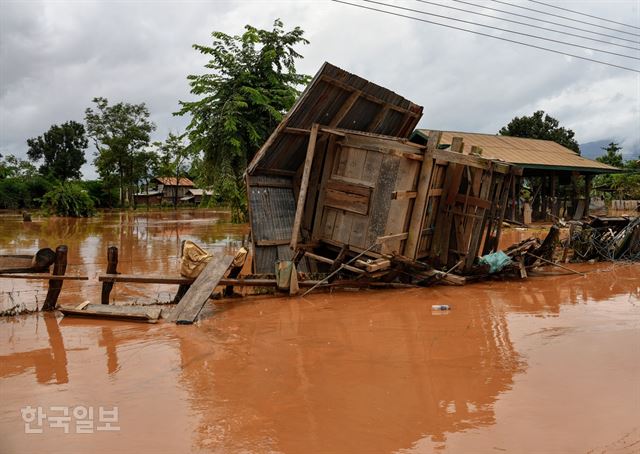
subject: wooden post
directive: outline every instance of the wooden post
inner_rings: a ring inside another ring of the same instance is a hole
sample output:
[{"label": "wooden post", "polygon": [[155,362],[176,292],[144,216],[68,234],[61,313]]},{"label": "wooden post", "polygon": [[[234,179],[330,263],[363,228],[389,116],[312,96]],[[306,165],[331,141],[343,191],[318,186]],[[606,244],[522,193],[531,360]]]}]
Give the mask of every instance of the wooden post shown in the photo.
[{"label": "wooden post", "polygon": [[558,182],[559,178],[557,174],[554,174],[551,178],[551,187],[552,207],[551,212],[554,218],[558,218],[559,216],[558,190]]},{"label": "wooden post", "polygon": [[[107,260],[108,261],[107,268],[107,274],[117,274],[118,254],[118,248],[114,246],[108,247]],[[113,287],[114,282],[104,282],[102,287],[101,300],[101,304],[109,304],[109,297]]]},{"label": "wooden post", "polygon": [[585,175],[585,197],[584,216],[585,218],[589,216],[590,195],[591,193],[592,185],[592,181],[593,175],[589,174]]},{"label": "wooden post", "polygon": [[297,248],[300,226],[302,220],[308,187],[311,168],[315,152],[315,146],[319,128],[319,124],[315,123],[312,126],[307,149],[304,165],[297,205],[291,236],[290,248],[294,250]]},{"label": "wooden post", "polygon": [[[48,292],[42,309],[44,311],[54,310],[56,306],[58,297],[60,293],[63,284],[63,280],[50,280]],[[57,247],[53,271],[52,275],[64,275],[66,271],[67,261],[67,255],[68,249],[66,245],[61,245]]]},{"label": "wooden post", "polygon": [[437,148],[442,135],[442,131],[431,131],[430,133],[421,167],[417,188],[417,192],[412,211],[407,240],[405,247],[404,256],[415,259],[418,252],[418,248],[422,231],[422,227],[428,194],[431,184],[431,176],[434,164],[434,160],[432,154]]}]

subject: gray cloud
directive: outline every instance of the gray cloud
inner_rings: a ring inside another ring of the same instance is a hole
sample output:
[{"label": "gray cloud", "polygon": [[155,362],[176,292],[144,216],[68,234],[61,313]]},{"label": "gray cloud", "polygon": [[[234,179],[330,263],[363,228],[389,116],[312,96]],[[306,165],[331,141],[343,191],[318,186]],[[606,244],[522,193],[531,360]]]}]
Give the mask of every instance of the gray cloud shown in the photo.
[{"label": "gray cloud", "polygon": [[[494,133],[513,117],[543,109],[560,120],[563,125],[575,130],[580,143],[609,137],[621,141],[627,149],[640,143],[640,78],[637,74],[456,31],[324,1],[160,2],[18,2],[0,1],[0,153],[26,154],[26,139],[43,133],[51,124],[83,119],[84,111],[94,96],[104,96],[113,101],[146,102],[158,127],[154,138],[163,139],[169,131],[183,131],[188,119],[172,116],[180,99],[189,99],[186,74],[202,73],[205,59],[191,48],[192,43],[208,44],[213,29],[239,35],[246,23],[266,28],[279,16],[288,28],[299,24],[306,32],[311,44],[300,49],[305,58],[299,64],[300,71],[313,74],[325,60],[389,88],[425,107],[422,127]],[[628,1],[575,2],[571,7],[625,22],[638,22],[638,2]],[[572,49],[573,53],[638,68],[634,61]],[[395,3],[434,12],[438,9],[407,1]],[[497,36],[520,39],[501,32],[491,32]],[[87,165],[84,176],[96,175]],[[468,14],[464,19],[481,20]],[[514,25],[506,28],[525,30]]]}]

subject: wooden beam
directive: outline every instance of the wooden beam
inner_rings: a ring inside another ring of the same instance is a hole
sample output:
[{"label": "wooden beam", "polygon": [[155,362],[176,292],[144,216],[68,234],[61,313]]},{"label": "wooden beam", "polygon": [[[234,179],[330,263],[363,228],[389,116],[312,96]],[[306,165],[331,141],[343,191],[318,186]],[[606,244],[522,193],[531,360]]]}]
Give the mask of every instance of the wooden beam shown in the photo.
[{"label": "wooden beam", "polygon": [[[435,159],[451,163],[451,162],[479,168],[487,170],[491,168],[495,171],[501,173],[510,173],[512,165],[487,159],[482,157],[471,155],[466,155],[446,150],[435,150],[434,155]],[[514,172],[522,174],[522,168],[516,167],[515,168]]]},{"label": "wooden beam", "polygon": [[360,97],[360,91],[356,90],[357,91],[353,91],[349,97],[340,108],[340,110],[336,113],[331,121],[328,126],[331,127],[337,127],[341,121],[345,118],[348,113]]},{"label": "wooden beam", "polygon": [[[320,262],[325,263],[332,265],[336,262],[331,259],[324,257],[308,252],[306,252],[305,256]],[[361,269],[348,265],[343,264],[342,267],[347,270],[358,274],[362,274],[366,272]]]},{"label": "wooden beam", "polygon": [[290,240],[285,239],[282,239],[278,240],[256,240],[255,243],[256,246],[277,246],[290,244]]},{"label": "wooden beam", "polygon": [[293,226],[291,233],[291,238],[290,245],[291,249],[296,249],[298,241],[300,226],[304,210],[304,206],[308,189],[309,180],[311,168],[315,152],[315,147],[319,128],[319,124],[315,123],[314,122],[309,139],[303,171],[302,177],[295,215]]},{"label": "wooden beam", "polygon": [[86,276],[73,276],[59,275],[37,274],[0,274],[0,278],[16,279],[37,280],[62,281],[70,280],[81,281],[88,281],[90,277]]},{"label": "wooden beam", "polygon": [[416,258],[418,247],[420,240],[427,198],[431,183],[431,175],[433,170],[434,162],[433,156],[441,139],[442,131],[433,131],[428,140],[426,149],[420,171],[417,187],[417,193],[411,215],[407,240],[405,246],[404,255],[412,259]]},{"label": "wooden beam", "polygon": [[403,240],[408,238],[408,232],[404,232],[404,233],[393,234],[379,237],[375,240],[377,244],[382,244],[387,241],[392,240]]}]

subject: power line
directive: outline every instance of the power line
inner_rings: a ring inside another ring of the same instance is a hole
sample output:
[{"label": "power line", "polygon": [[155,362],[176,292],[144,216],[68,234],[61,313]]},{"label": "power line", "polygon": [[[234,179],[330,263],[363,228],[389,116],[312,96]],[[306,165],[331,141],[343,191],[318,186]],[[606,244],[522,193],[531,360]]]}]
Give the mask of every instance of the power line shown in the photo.
[{"label": "power line", "polygon": [[633,28],[640,29],[640,27],[619,22],[604,18],[569,9],[551,4],[546,3],[536,0],[529,0],[531,2],[558,9],[588,17],[594,18],[600,20],[616,24]]},{"label": "power line", "polygon": [[563,41],[532,34],[520,32],[498,27],[482,24],[475,22],[451,17],[428,12],[399,6],[373,0],[361,0],[364,2],[376,4],[382,6],[393,8],[436,17],[468,24],[487,28],[505,32],[556,43],[580,48],[593,51],[636,60],[640,60],[640,57],[631,56],[619,53],[591,47]]},{"label": "power line", "polygon": [[560,26],[571,29],[585,32],[629,42],[636,44],[640,44],[640,42],[629,39],[590,30],[560,23],[548,20],[504,10],[474,3],[463,0],[450,0],[455,2],[485,9],[510,15],[524,18],[541,22]]},{"label": "power line", "polygon": [[386,14],[410,19],[422,22],[457,30],[475,34],[521,45],[575,58],[605,65],[633,72],[640,73],[640,70],[610,63],[573,54],[540,46],[506,38],[496,36],[464,28],[428,20],[380,9],[352,3],[342,0],[331,0],[331,1],[348,5],[363,9],[379,12]]},{"label": "power line", "polygon": [[590,22],[583,21],[576,19],[568,18],[564,16],[551,13],[511,3],[500,0],[489,0],[496,3],[497,3],[506,5],[517,8],[523,9],[541,14],[547,15],[581,23],[598,27],[614,31],[618,33],[622,33],[631,35],[636,36],[640,36],[640,34],[635,33],[604,26],[605,25],[600,25]]},{"label": "power line", "polygon": [[575,37],[602,43],[614,46],[631,49],[636,51],[640,51],[640,48],[624,45],[586,36],[555,29],[543,27],[523,22],[492,15],[446,5],[435,2],[424,0],[415,0],[421,3],[428,4],[441,7],[472,14],[517,24],[539,29],[543,30]]}]

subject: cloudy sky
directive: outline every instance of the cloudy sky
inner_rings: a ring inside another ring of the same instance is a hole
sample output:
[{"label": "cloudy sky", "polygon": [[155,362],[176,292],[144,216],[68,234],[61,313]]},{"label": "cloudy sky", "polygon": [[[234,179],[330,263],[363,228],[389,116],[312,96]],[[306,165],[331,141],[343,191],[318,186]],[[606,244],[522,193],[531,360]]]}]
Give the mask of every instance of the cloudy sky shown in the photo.
[{"label": "cloudy sky", "polygon": [[[114,102],[147,103],[157,127],[154,139],[163,139],[170,132],[182,132],[188,119],[172,116],[180,100],[190,99],[186,75],[202,73],[206,60],[191,48],[192,43],[209,44],[214,30],[238,35],[247,23],[266,29],[279,17],[288,29],[300,25],[311,43],[299,49],[305,58],[299,62],[299,71],[313,75],[325,60],[391,89],[425,108],[420,127],[439,129],[493,133],[515,116],[543,109],[560,120],[561,124],[574,130],[580,143],[606,139],[620,141],[628,152],[640,149],[640,73],[633,72],[447,28],[328,1],[0,1],[0,153],[26,156],[26,139],[44,133],[51,124],[72,120],[81,121],[93,97],[103,96]],[[432,0],[441,4],[527,22],[532,21],[481,7],[495,8],[583,28],[582,32],[540,22],[535,24],[607,41],[601,43],[470,14],[412,0],[382,2],[587,46],[636,57],[631,59],[522,36],[422,14],[392,10],[396,12],[524,42],[640,70],[639,51],[609,43],[638,47],[640,29],[621,26],[554,9],[526,0],[504,0],[510,3],[592,23],[585,24],[514,7],[494,0],[467,0],[477,7],[452,0]],[[640,0],[565,0],[554,4],[640,27]],[[346,0],[366,6],[391,10],[362,0]],[[96,174],[89,164],[83,170],[86,178]],[[599,24],[628,32],[622,33],[595,26]],[[597,35],[593,32],[622,37],[628,41]]]}]

